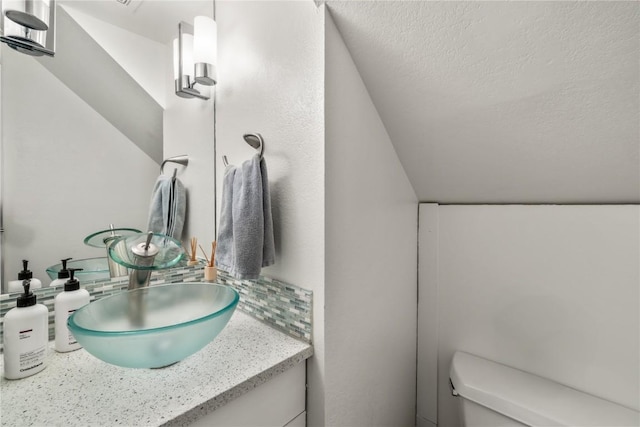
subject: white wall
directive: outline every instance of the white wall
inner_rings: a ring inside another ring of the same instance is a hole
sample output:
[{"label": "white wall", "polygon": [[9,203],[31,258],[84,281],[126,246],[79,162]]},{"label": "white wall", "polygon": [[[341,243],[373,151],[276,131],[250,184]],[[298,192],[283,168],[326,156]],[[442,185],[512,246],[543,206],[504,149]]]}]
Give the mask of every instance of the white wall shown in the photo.
[{"label": "white wall", "polygon": [[[422,294],[437,292],[437,337],[420,329],[420,340],[427,340],[419,359],[431,360],[437,347],[438,386],[437,419],[440,426],[457,426],[457,419],[448,385],[448,373],[451,356],[457,348],[548,378],[577,389],[640,410],[640,239],[640,209],[638,205],[616,206],[429,206],[421,205],[420,251],[421,267],[428,263],[437,265],[437,275],[420,273],[421,316],[433,317],[433,313],[422,309]],[[422,394],[419,398],[418,415],[428,419],[435,395],[426,400]],[[427,364],[427,369],[434,369],[434,364]]]},{"label": "white wall", "polygon": [[419,208],[419,220],[418,239],[419,243],[418,256],[418,276],[419,290],[418,294],[417,351],[417,385],[416,408],[416,427],[436,427],[438,418],[438,316],[439,312],[438,295],[438,251],[439,247],[438,232],[438,204],[430,204],[420,203]]},{"label": "white wall", "polygon": [[326,138],[325,179],[326,190],[325,291],[326,425],[333,426],[411,426],[415,419],[417,256],[417,199],[382,123],[339,32],[327,11],[325,22],[325,125]]},{"label": "white wall", "polygon": [[308,423],[313,426],[324,425],[324,230],[324,153],[323,74],[324,52],[323,42],[324,12],[311,1],[285,1],[251,2],[217,1],[216,6],[216,19],[218,26],[218,70],[216,130],[217,196],[221,196],[223,167],[221,156],[226,155],[231,163],[237,165],[251,157],[254,152],[242,139],[243,133],[254,132],[261,133],[265,141],[265,157],[269,173],[276,246],[276,265],[263,270],[263,274],[312,290],[314,294],[314,357],[308,361]]},{"label": "white wall", "polygon": [[30,260],[30,268],[36,277],[49,284],[45,269],[67,257],[82,258],[107,256],[104,251],[83,245],[83,239],[91,233],[108,228],[110,223],[143,229],[146,225],[151,190],[158,171],[158,165],[135,145],[33,58],[10,50],[3,44],[2,86],[3,202],[5,232],[4,263],[6,281],[16,279],[23,258]]}]

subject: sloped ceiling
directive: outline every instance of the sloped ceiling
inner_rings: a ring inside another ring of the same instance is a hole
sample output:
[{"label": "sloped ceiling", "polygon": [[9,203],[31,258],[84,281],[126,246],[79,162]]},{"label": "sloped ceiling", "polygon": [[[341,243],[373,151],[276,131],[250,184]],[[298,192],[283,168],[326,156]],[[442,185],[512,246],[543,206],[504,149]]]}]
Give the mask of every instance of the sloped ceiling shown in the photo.
[{"label": "sloped ceiling", "polygon": [[133,79],[129,73],[108,54],[72,16],[63,6],[57,9],[56,57],[35,57],[38,61],[70,89],[156,162],[160,164],[163,159],[163,109],[149,93]]},{"label": "sloped ceiling", "polygon": [[68,5],[98,19],[109,22],[122,28],[163,44],[169,42],[177,37],[177,26],[180,21],[192,22],[194,16],[203,15],[213,17],[213,0],[133,0],[127,5],[122,4],[115,0],[60,0],[59,4]]},{"label": "sloped ceiling", "polygon": [[398,155],[420,200],[446,203],[640,203],[640,2],[525,2],[327,1],[328,7],[348,47],[391,138]]}]

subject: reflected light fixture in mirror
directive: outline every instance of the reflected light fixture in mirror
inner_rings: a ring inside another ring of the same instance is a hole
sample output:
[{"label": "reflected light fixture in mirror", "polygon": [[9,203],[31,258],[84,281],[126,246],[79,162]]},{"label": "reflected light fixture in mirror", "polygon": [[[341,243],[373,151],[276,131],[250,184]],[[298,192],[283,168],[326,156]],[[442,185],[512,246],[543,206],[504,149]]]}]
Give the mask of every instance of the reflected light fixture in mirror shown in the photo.
[{"label": "reflected light fixture in mirror", "polygon": [[22,53],[34,56],[55,56],[55,0],[2,0],[2,16],[0,20],[1,41],[6,43],[12,48]]},{"label": "reflected light fixture in mirror", "polygon": [[194,19],[194,27],[185,22],[180,22],[178,26],[178,38],[173,41],[175,92],[179,97],[190,98],[209,99],[209,97],[202,94],[193,86],[197,84],[211,86],[216,84],[216,70],[215,66],[216,54],[216,28],[215,21],[207,17],[199,16]]},{"label": "reflected light fixture in mirror", "polygon": [[[185,81],[187,85],[193,81],[194,74],[193,72],[194,68],[193,53],[193,35],[189,34],[183,34],[182,39],[182,54],[179,54],[181,50],[179,44],[181,40],[177,38],[173,40],[173,62],[174,78],[177,80],[181,73],[186,77]],[[180,71],[180,60],[182,63],[182,71]]]}]

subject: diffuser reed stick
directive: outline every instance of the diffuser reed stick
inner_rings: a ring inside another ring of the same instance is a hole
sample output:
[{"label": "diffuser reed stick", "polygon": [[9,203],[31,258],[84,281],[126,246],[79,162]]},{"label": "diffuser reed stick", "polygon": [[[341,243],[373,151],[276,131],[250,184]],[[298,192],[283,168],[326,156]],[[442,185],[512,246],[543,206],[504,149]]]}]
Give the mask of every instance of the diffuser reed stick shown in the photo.
[{"label": "diffuser reed stick", "polygon": [[207,255],[201,245],[199,245],[200,249],[204,256],[208,267],[214,267],[215,263],[215,255],[217,244],[215,240],[212,244],[211,258],[207,257]]},{"label": "diffuser reed stick", "polygon": [[187,264],[188,266],[192,266],[198,264],[197,258],[196,257],[197,249],[198,245],[196,237],[192,237],[190,241],[190,251],[187,251],[187,252],[189,256],[189,260]]},{"label": "diffuser reed stick", "polygon": [[203,255],[204,256],[207,263],[207,266],[212,266],[212,265],[208,257],[201,245],[199,245],[199,247]]}]

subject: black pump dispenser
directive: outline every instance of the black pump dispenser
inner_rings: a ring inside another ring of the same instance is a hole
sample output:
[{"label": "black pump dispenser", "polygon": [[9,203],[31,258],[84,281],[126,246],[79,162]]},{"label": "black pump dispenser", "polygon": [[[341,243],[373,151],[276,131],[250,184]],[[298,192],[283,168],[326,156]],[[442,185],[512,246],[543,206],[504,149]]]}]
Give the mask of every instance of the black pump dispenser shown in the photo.
[{"label": "black pump dispenser", "polygon": [[18,276],[18,280],[29,280],[33,278],[33,273],[29,270],[28,269],[28,260],[22,260],[23,264],[23,270],[19,272]]},{"label": "black pump dispenser", "polygon": [[71,268],[69,269],[68,269],[70,277],[68,281],[64,284],[64,291],[74,291],[79,289],[80,288],[80,284],[78,280],[74,278],[74,275],[75,271],[80,271],[84,269],[80,268]]},{"label": "black pump dispenser", "polygon": [[58,276],[57,274],[58,279],[68,279],[70,276],[69,270],[67,268],[67,262],[73,258],[68,258],[66,259],[62,259],[61,261],[62,265],[62,269],[58,272]]},{"label": "black pump dispenser", "polygon": [[24,293],[17,297],[17,307],[25,307],[34,306],[36,303],[36,295],[30,291],[30,280],[23,280]]}]

